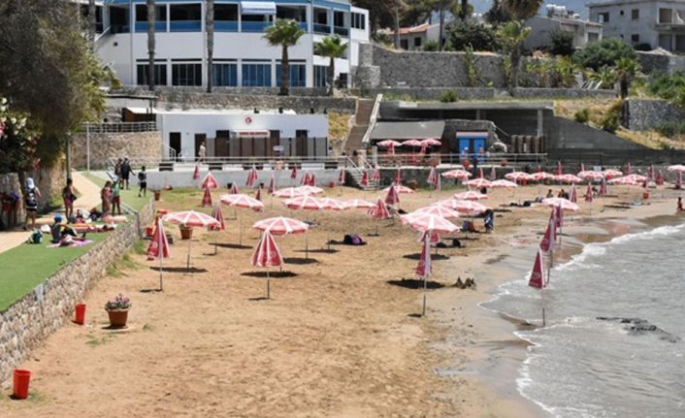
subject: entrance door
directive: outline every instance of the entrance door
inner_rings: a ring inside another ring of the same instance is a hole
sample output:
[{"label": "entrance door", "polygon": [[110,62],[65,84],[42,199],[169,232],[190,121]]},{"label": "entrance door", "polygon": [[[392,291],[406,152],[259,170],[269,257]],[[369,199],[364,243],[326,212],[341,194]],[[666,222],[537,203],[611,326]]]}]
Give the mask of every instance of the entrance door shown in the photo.
[{"label": "entrance door", "polygon": [[170,133],[169,134],[169,147],[173,149],[176,153],[177,159],[181,152],[181,133],[179,132],[172,132]]},{"label": "entrance door", "polygon": [[199,154],[200,145],[205,142],[205,148],[206,146],[206,134],[195,134],[195,152],[194,156],[197,157]]},{"label": "entrance door", "polygon": [[226,131],[222,130],[223,131],[216,131],[215,144],[214,155],[217,157],[225,157],[229,156],[229,147],[230,131]]},{"label": "entrance door", "polygon": [[295,154],[298,156],[308,156],[308,130],[296,130],[295,147]]},{"label": "entrance door", "polygon": [[272,157],[276,155],[278,154],[274,151],[274,147],[279,146],[280,140],[280,131],[278,130],[271,130],[270,135],[267,146],[267,156]]}]

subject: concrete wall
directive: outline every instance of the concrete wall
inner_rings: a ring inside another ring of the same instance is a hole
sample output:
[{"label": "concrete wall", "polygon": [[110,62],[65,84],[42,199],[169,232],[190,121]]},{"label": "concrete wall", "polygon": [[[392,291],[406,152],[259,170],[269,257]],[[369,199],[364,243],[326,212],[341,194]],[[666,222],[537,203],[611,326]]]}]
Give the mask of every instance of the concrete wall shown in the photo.
[{"label": "concrete wall", "polygon": [[671,122],[682,121],[685,117],[685,112],[665,100],[629,99],[625,101],[624,116],[624,125],[631,130],[652,130],[666,123]]},{"label": "concrete wall", "polygon": [[[301,179],[305,172],[315,174],[318,186],[328,186],[329,182],[333,181],[337,182],[337,170],[323,170],[323,164],[316,164],[308,165],[303,162],[302,169],[298,171],[298,175],[296,180],[290,179],[290,170],[272,170],[268,167],[264,170],[258,170],[259,174],[257,184],[262,183],[267,186],[272,176],[276,179],[277,187],[299,186]],[[205,166],[201,170],[200,180],[192,180],[192,171],[176,171],[148,172],[148,189],[153,190],[161,190],[168,186],[176,188],[183,187],[198,187],[208,171]],[[217,171],[212,171],[213,176],[215,177],[220,187],[228,192],[228,184],[236,182],[239,188],[242,189],[246,183],[248,170],[244,170],[237,166],[233,166],[231,170]]]},{"label": "concrete wall", "polygon": [[669,55],[657,54],[650,52],[642,52],[638,51],[637,56],[638,60],[642,67],[642,71],[647,74],[651,74],[665,72],[671,73],[678,70],[685,71],[685,57],[677,55]]},{"label": "concrete wall", "polygon": [[609,150],[623,151],[638,150],[646,150],[647,148],[631,142],[605,131],[593,128],[584,124],[560,117],[554,117],[554,124],[553,131],[548,144],[548,148],[549,152],[581,149],[586,150],[600,150],[604,151]]},{"label": "concrete wall", "polygon": [[[106,168],[108,158],[118,158],[129,157],[158,159],[162,157],[162,141],[161,132],[157,131],[155,132],[125,133],[99,134],[90,134],[90,143],[91,169],[97,169]],[[73,137],[72,144],[72,165],[77,169],[86,169],[87,165],[88,139],[84,132]]]},{"label": "concrete wall", "polygon": [[[0,386],[9,387],[12,371],[28,358],[32,350],[63,325],[73,313],[74,306],[82,300],[85,293],[104,275],[107,265],[125,253],[139,238],[139,225],[136,220],[122,225],[102,242],[48,278],[31,292],[0,314],[0,358]],[[153,208],[151,202],[140,214],[140,225],[148,224],[153,218]]]}]

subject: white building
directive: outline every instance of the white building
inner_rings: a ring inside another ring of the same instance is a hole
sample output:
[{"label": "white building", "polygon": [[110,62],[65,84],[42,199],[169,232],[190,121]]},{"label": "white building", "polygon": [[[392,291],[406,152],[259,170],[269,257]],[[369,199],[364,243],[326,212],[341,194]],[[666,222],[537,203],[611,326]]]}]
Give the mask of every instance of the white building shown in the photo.
[{"label": "white building", "polygon": [[685,0],[619,0],[588,4],[590,20],[603,23],[603,34],[605,38],[619,38],[632,45],[649,44],[653,49],[659,47],[672,52],[685,52]]},{"label": "white building", "polygon": [[573,42],[573,48],[581,48],[589,43],[601,40],[603,35],[603,31],[602,24],[592,21],[582,20],[579,15],[568,10],[563,6],[549,4],[547,7],[547,16],[535,16],[525,21],[526,25],[531,27],[531,33],[524,42],[525,49],[534,49],[551,46],[551,32],[558,30],[574,33]]},{"label": "white building", "polygon": [[[250,0],[215,0],[214,10],[215,18],[213,85],[220,87],[277,87],[280,83],[281,48],[269,46],[263,35],[277,17],[297,20],[306,33],[295,46],[289,48],[291,87],[325,87],[329,59],[313,54],[314,44],[325,36],[338,35],[349,45],[345,56],[335,62],[336,77],[342,85],[350,85],[352,73],[358,62],[358,45],[369,40],[368,10],[351,7],[350,0]],[[156,0],[156,16],[155,81],[158,86],[206,86],[207,68],[206,34],[205,30],[206,0]],[[111,65],[123,85],[147,85],[148,48],[147,43],[147,11],[146,0],[98,0],[98,34],[96,38],[96,50],[103,62]]]},{"label": "white building", "polygon": [[[404,50],[419,51],[423,50],[427,42],[432,41],[437,43],[439,38],[439,24],[424,23],[420,25],[412,27],[403,27],[399,29],[400,48]],[[394,31],[390,30],[386,32],[392,40],[394,36]]]}]

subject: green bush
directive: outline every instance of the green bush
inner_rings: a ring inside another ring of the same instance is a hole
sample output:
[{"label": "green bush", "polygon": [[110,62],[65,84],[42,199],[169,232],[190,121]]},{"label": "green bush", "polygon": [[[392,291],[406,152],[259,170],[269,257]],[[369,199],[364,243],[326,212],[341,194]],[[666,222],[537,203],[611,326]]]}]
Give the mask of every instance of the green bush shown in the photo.
[{"label": "green bush", "polygon": [[655,95],[666,100],[677,101],[679,96],[685,89],[685,72],[681,71],[677,71],[672,74],[665,73],[661,73],[653,77],[649,84],[649,90]]},{"label": "green bush", "polygon": [[670,138],[681,135],[685,133],[685,121],[672,121],[661,124],[654,129],[662,135]]},{"label": "green bush", "polygon": [[499,42],[495,30],[482,24],[466,23],[459,20],[450,25],[448,29],[450,43],[455,51],[463,51],[466,47],[470,45],[474,51],[495,51],[499,49]]},{"label": "green bush", "polygon": [[583,108],[575,113],[574,117],[575,121],[580,123],[587,124],[590,119],[590,112],[589,108]]},{"label": "green bush", "polygon": [[439,45],[437,41],[435,40],[428,40],[424,45],[423,50],[426,51],[433,52],[438,51],[439,47]]},{"label": "green bush", "polygon": [[601,119],[600,125],[603,130],[611,133],[615,133],[619,126],[620,122],[620,115],[613,113],[608,113]]},{"label": "green bush", "polygon": [[632,46],[617,38],[606,38],[599,42],[594,42],[588,45],[583,49],[576,51],[572,56],[574,62],[584,68],[591,68],[596,71],[605,66],[611,67],[615,67],[618,61],[622,58],[636,59],[637,55]]},{"label": "green bush", "polygon": [[571,56],[574,52],[573,41],[574,37],[574,33],[565,30],[555,29],[550,32],[551,43],[551,47],[550,52],[554,55]]},{"label": "green bush", "polygon": [[445,91],[441,93],[439,100],[443,103],[447,103],[456,102],[458,97],[457,96],[456,92],[452,91]]}]

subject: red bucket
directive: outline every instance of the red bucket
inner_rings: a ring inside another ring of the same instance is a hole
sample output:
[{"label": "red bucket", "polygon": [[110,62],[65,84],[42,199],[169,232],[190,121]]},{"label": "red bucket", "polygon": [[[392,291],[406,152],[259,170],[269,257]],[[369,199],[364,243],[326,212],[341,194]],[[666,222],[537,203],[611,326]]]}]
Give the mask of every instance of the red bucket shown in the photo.
[{"label": "red bucket", "polygon": [[148,237],[152,236],[152,235],[154,231],[154,227],[152,226],[147,226],[145,230],[145,236]]},{"label": "red bucket", "polygon": [[86,304],[77,304],[75,307],[75,320],[74,322],[78,324],[83,325],[85,322]]},{"label": "red bucket", "polygon": [[29,384],[31,375],[31,371],[18,369],[14,370],[13,379],[13,397],[16,399],[27,399],[29,392]]}]

